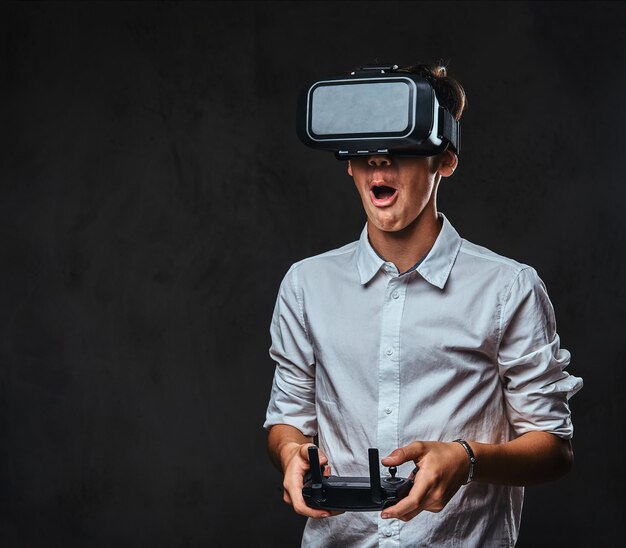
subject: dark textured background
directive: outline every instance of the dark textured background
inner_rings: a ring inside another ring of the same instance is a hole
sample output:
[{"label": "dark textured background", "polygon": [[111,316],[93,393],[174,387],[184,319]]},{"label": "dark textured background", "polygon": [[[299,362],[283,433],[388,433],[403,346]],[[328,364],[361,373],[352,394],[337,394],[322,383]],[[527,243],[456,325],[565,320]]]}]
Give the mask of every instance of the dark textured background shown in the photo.
[{"label": "dark textured background", "polygon": [[574,354],[570,371],[585,378],[586,386],[572,401],[576,431],[574,472],[558,482],[528,489],[519,547],[612,546],[623,524],[624,432],[625,221],[622,217],[625,173],[626,11],[623,3],[463,2],[218,2],[205,4],[151,3],[8,3],[0,8],[1,147],[0,440],[0,547],[297,546],[303,522],[281,502],[280,477],[266,458],[262,425],[272,376],[268,328],[278,284],[292,261],[356,240],[365,220],[358,197],[341,165],[330,155],[304,148],[294,134],[294,108],[297,91],[307,79],[338,74],[374,60],[405,63],[443,58],[465,86],[470,100],[463,126],[464,147],[458,172],[441,186],[439,205],[464,237],[538,268],[555,306],[563,345]]}]

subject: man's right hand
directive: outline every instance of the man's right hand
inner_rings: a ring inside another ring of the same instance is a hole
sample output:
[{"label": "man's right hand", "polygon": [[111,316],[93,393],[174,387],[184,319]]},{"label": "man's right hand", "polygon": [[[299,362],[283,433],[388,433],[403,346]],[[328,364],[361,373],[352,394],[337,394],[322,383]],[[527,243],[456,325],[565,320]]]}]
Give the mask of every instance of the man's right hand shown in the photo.
[{"label": "man's right hand", "polygon": [[[273,426],[270,430],[268,438],[268,451],[275,465],[282,471],[284,478],[283,482],[284,494],[283,498],[286,503],[293,507],[294,511],[302,515],[313,518],[323,518],[342,513],[334,511],[314,509],[307,506],[302,495],[305,474],[311,470],[308,457],[308,448],[314,445],[311,438],[306,437],[297,429],[289,425],[280,424]],[[320,450],[319,455],[320,465],[326,465],[324,471],[325,477],[331,474],[326,455]]]},{"label": "man's right hand", "polygon": [[[283,498],[286,503],[292,506],[295,512],[302,515],[313,518],[323,518],[342,513],[325,510],[314,509],[306,505],[302,495],[303,481],[305,474],[310,471],[310,465],[308,457],[308,448],[314,445],[310,443],[299,444],[295,442],[291,442],[282,446],[280,457],[284,474],[283,486],[284,490]],[[324,471],[325,476],[330,475],[330,468],[327,458],[320,449],[319,453],[320,465],[325,466]]]}]

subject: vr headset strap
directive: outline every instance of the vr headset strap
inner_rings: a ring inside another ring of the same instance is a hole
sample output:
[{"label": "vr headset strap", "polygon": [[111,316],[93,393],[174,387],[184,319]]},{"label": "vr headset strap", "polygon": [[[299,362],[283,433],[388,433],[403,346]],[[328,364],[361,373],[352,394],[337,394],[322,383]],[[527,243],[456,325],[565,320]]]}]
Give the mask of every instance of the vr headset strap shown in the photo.
[{"label": "vr headset strap", "polygon": [[439,133],[439,138],[443,138],[447,140],[454,149],[458,156],[460,153],[461,136],[460,131],[460,123],[456,120],[453,117],[446,109],[440,106]]}]

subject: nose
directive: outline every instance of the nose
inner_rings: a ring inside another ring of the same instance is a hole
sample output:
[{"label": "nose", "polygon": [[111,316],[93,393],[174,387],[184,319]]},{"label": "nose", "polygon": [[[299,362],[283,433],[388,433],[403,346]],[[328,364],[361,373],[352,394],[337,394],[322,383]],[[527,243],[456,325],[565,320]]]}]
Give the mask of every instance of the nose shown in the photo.
[{"label": "nose", "polygon": [[372,167],[387,167],[391,166],[391,157],[387,155],[373,155],[368,158],[368,165]]}]

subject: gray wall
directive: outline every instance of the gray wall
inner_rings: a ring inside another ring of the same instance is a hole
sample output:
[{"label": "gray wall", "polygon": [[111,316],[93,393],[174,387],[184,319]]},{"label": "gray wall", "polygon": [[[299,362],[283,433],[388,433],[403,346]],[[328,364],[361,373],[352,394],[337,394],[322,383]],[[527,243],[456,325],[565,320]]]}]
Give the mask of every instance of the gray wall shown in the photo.
[{"label": "gray wall", "polygon": [[365,219],[344,165],[328,154],[305,149],[294,136],[296,91],[310,78],[340,74],[374,60],[404,64],[443,58],[465,86],[470,102],[463,123],[464,147],[459,170],[441,187],[439,205],[464,237],[537,268],[554,302],[563,345],[573,353],[571,371],[585,378],[586,386],[573,400],[576,463],[573,472],[558,482],[528,489],[520,543],[522,547],[612,545],[623,523],[625,302],[623,197],[626,75],[626,10],[623,3],[493,2],[246,2],[189,4],[169,3],[8,3],[0,8],[1,153],[0,476],[0,546],[14,547],[296,546],[303,522],[281,502],[280,478],[266,457],[262,424],[272,376],[268,328],[278,284],[292,262],[356,239]]}]

